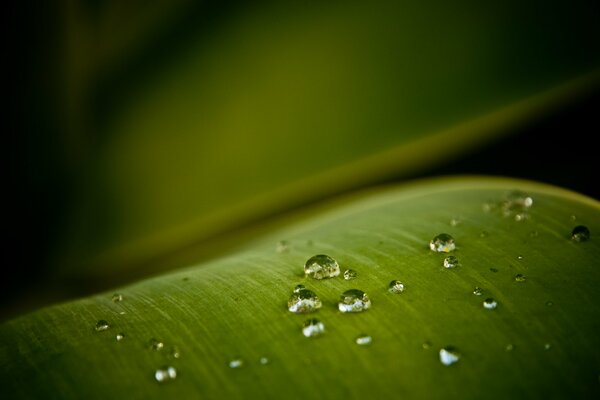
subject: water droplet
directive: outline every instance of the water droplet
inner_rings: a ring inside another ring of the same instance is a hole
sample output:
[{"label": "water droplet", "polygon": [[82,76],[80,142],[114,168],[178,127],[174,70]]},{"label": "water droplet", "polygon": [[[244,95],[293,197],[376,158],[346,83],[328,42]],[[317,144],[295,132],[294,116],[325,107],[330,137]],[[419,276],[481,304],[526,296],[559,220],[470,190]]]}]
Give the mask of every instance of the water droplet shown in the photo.
[{"label": "water droplet", "polygon": [[322,302],[315,293],[308,289],[304,288],[302,289],[295,289],[293,294],[290,297],[288,301],[288,311],[295,313],[308,313],[316,311],[322,307]]},{"label": "water droplet", "polygon": [[361,312],[366,310],[370,308],[371,302],[367,294],[360,290],[356,289],[351,289],[346,291],[341,295],[340,300],[338,304],[338,308],[341,312],[345,313],[350,312]]},{"label": "water droplet", "polygon": [[573,222],[574,221],[578,218],[574,215],[571,215],[570,218]]},{"label": "water droplet", "polygon": [[112,300],[114,302],[121,302],[123,299],[123,295],[119,293],[115,293],[114,295],[113,293]]},{"label": "water droplet", "polygon": [[127,313],[125,311],[121,311],[120,310],[119,315],[124,315]]},{"label": "water droplet", "polygon": [[525,220],[529,218],[529,214],[525,213],[518,213],[514,215],[514,217],[515,221],[520,222]]},{"label": "water droplet", "polygon": [[179,348],[177,346],[173,346],[171,349],[170,355],[174,358],[179,359],[181,354]]},{"label": "water droplet", "polygon": [[154,338],[150,340],[150,348],[155,351],[161,351],[164,347],[164,343]]},{"label": "water droplet", "polygon": [[479,287],[475,287],[473,291],[473,294],[477,296],[481,296],[483,294],[483,290]]},{"label": "water droplet", "polygon": [[441,363],[447,366],[451,365],[459,361],[459,360],[461,356],[460,354],[455,347],[451,346],[446,346],[448,347],[442,348],[439,352],[439,356]]},{"label": "water droplet", "polygon": [[507,344],[505,347],[505,351],[509,352],[514,350],[514,345],[512,344]]},{"label": "water droplet", "polygon": [[463,222],[458,218],[452,218],[450,221],[450,225],[454,227],[457,226]]},{"label": "water droplet", "polygon": [[581,225],[579,225],[574,228],[573,229],[571,239],[574,241],[578,242],[582,242],[586,241],[590,239],[590,233],[589,229],[585,226]]},{"label": "water droplet", "polygon": [[356,344],[363,346],[366,345],[370,345],[372,342],[372,337],[368,335],[363,335],[365,334],[358,336],[355,340]]},{"label": "water droplet", "polygon": [[282,240],[277,243],[276,250],[277,253],[283,253],[289,251],[289,244],[286,240]]},{"label": "water droplet", "polygon": [[445,258],[443,262],[443,266],[446,268],[454,268],[458,266],[459,264],[457,257],[453,256],[449,256]]},{"label": "water droplet", "polygon": [[310,276],[315,279],[322,279],[335,277],[340,274],[340,269],[337,261],[330,257],[326,255],[316,255],[307,260],[304,268],[305,274]]},{"label": "water droplet", "polygon": [[544,349],[546,350],[550,350],[552,347],[553,346],[549,343],[547,343],[544,345]]},{"label": "water droplet", "polygon": [[524,256],[522,255],[518,255],[517,258],[519,260],[523,260],[524,258]]},{"label": "water droplet", "polygon": [[401,281],[397,280],[393,280],[389,283],[388,287],[388,291],[392,293],[401,293],[405,290],[405,286],[404,285]]},{"label": "water droplet", "polygon": [[456,247],[454,238],[450,235],[445,233],[441,233],[433,238],[430,242],[430,249],[436,252],[449,252],[454,251]]},{"label": "water droplet", "polygon": [[237,369],[242,367],[244,363],[242,359],[240,358],[235,358],[228,362],[229,367],[233,369]]},{"label": "water droplet", "polygon": [[488,201],[482,204],[482,210],[485,212],[490,212],[496,208],[497,206],[497,204],[491,201]]},{"label": "water droplet", "polygon": [[489,309],[495,309],[497,306],[497,302],[492,298],[486,298],[483,303],[484,308]]},{"label": "water droplet", "polygon": [[299,285],[296,285],[293,291],[295,293],[300,292],[298,291],[303,290],[307,288],[303,285],[301,284],[297,284]]},{"label": "water droplet", "polygon": [[519,191],[514,191],[509,193],[501,203],[501,207],[502,213],[505,217],[513,217],[515,221],[523,221],[529,218],[527,211],[533,205],[533,200],[530,196],[523,192]]},{"label": "water droplet", "polygon": [[303,325],[302,332],[305,337],[313,337],[318,336],[324,333],[325,328],[323,323],[320,320],[312,318],[314,319],[309,319],[305,321]]},{"label": "water droplet", "polygon": [[426,341],[422,344],[422,348],[426,350],[427,350],[431,348],[431,342],[427,341]]},{"label": "water droplet", "polygon": [[499,271],[497,268],[492,267],[492,268],[489,269],[491,272],[496,273]]},{"label": "water droplet", "polygon": [[262,365],[267,365],[269,363],[269,359],[266,357],[264,356],[259,359],[259,363]]},{"label": "water droplet", "polygon": [[125,334],[123,333],[117,333],[116,336],[116,341],[121,341],[125,338]]},{"label": "water droplet", "polygon": [[175,368],[171,366],[166,366],[156,370],[154,375],[156,380],[157,381],[161,383],[167,382],[175,379],[177,375],[177,372]]},{"label": "water droplet", "polygon": [[551,301],[547,301],[545,304],[546,306],[551,307],[552,307],[554,303]]},{"label": "water droplet", "polygon": [[98,320],[95,326],[95,330],[98,331],[104,331],[108,329],[109,329],[110,325],[109,324],[106,320]]},{"label": "water droplet", "polygon": [[515,278],[514,278],[516,282],[524,282],[526,281],[526,277],[525,276],[521,274],[519,274],[515,275]]},{"label": "water droplet", "polygon": [[345,280],[351,280],[355,279],[358,275],[356,271],[351,269],[347,269],[349,270],[345,270],[343,275]]}]

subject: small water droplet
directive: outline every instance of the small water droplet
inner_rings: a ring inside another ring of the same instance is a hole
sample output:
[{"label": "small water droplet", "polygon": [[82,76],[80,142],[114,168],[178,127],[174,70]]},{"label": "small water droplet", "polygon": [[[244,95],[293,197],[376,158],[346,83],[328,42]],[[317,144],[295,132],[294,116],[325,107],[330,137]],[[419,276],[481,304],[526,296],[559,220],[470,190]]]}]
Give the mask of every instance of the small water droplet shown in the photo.
[{"label": "small water droplet", "polygon": [[473,294],[477,296],[481,296],[483,294],[483,290],[479,287],[475,287],[473,291]]},{"label": "small water droplet", "polygon": [[456,247],[454,238],[450,235],[445,233],[441,233],[433,238],[429,243],[430,249],[436,252],[449,252],[454,251]]},{"label": "small water droplet", "polygon": [[492,298],[486,298],[483,303],[484,308],[487,309],[495,309],[497,306],[497,301],[496,301]]},{"label": "small water droplet", "polygon": [[514,350],[514,345],[512,344],[507,344],[505,347],[505,351],[509,352]]},{"label": "small water droplet", "polygon": [[458,218],[452,218],[450,221],[450,225],[454,227],[459,225],[463,222]]},{"label": "small water droplet", "polygon": [[514,191],[509,193],[501,203],[501,207],[502,213],[505,217],[513,217],[515,221],[523,221],[529,218],[527,211],[531,207],[533,203],[533,199],[527,194],[521,191]]},{"label": "small water droplet", "polygon": [[310,258],[305,264],[304,270],[306,275],[318,280],[322,279],[335,277],[340,274],[340,269],[337,261],[330,257],[326,255],[316,255]]},{"label": "small water droplet", "polygon": [[267,365],[269,363],[269,359],[266,357],[264,356],[259,359],[259,363],[262,365]]},{"label": "small water droplet", "polygon": [[307,288],[303,285],[301,284],[297,284],[299,285],[296,285],[293,291],[295,293],[300,292],[298,291],[303,290]]},{"label": "small water droplet", "polygon": [[584,242],[590,239],[590,233],[589,229],[585,226],[581,225],[579,225],[574,228],[573,229],[571,239],[576,242]]},{"label": "small water droplet", "polygon": [[514,278],[516,282],[524,282],[526,281],[526,277],[525,276],[521,274],[519,274],[515,275],[515,278]]},{"label": "small water droplet", "polygon": [[457,257],[453,256],[449,256],[445,258],[443,262],[443,266],[446,268],[454,268],[458,266],[459,264]]},{"label": "small water droplet", "polygon": [[125,334],[123,333],[117,333],[116,336],[116,341],[121,341],[125,338]]},{"label": "small water droplet", "polygon": [[525,213],[518,213],[514,215],[514,217],[515,221],[520,222],[525,220],[529,218],[529,214]]},{"label": "small water droplet", "polygon": [[121,311],[120,310],[119,315],[124,315],[127,313],[125,311]]},{"label": "small water droplet", "polygon": [[294,292],[290,297],[288,301],[288,311],[295,313],[308,313],[316,311],[322,307],[322,303],[318,296],[315,293],[308,289],[304,288],[305,289],[295,289]]},{"label": "small water droplet", "polygon": [[172,357],[177,359],[180,358],[181,355],[180,350],[177,346],[173,346],[171,349],[170,354]]},{"label": "small water droplet", "polygon": [[288,241],[284,240],[277,242],[276,251],[278,253],[283,253],[289,251],[289,245]]},{"label": "small water droplet", "polygon": [[303,325],[302,332],[305,337],[313,337],[318,336],[324,333],[325,328],[323,323],[317,319],[313,318],[305,321]]},{"label": "small water droplet", "polygon": [[492,268],[489,269],[491,272],[496,273],[499,271],[497,268],[492,267]]},{"label": "small water droplet", "polygon": [[522,255],[518,255],[517,258],[519,260],[523,260],[524,258],[524,256]]},{"label": "small water droplet", "polygon": [[346,291],[341,295],[340,300],[338,304],[338,308],[341,312],[345,313],[352,312],[361,312],[366,310],[370,308],[371,302],[369,298],[366,293],[360,290],[356,289],[351,289]]},{"label": "small water droplet", "polygon": [[544,345],[544,349],[546,350],[550,350],[552,347],[553,346],[549,343],[547,343]]},{"label": "small water droplet", "polygon": [[488,201],[482,204],[482,210],[485,212],[490,212],[496,208],[497,206],[497,204],[491,201]]},{"label": "small water droplet", "polygon": [[177,372],[175,368],[171,366],[166,366],[156,370],[154,375],[156,380],[157,381],[161,383],[167,382],[175,379],[177,375]]},{"label": "small water droplet", "polygon": [[548,307],[551,307],[555,304],[551,301],[548,301],[544,304]]},{"label": "small water droplet", "polygon": [[439,356],[440,362],[444,365],[448,366],[458,362],[461,356],[460,354],[455,347],[451,346],[446,346],[448,347],[442,348],[439,352]]},{"label": "small water droplet", "polygon": [[240,358],[235,358],[231,360],[230,360],[228,364],[230,368],[235,369],[241,368],[242,367],[244,363],[242,359]]},{"label": "small water droplet", "polygon": [[104,331],[108,329],[109,329],[110,325],[109,324],[106,320],[98,320],[95,326],[95,330],[98,331]]},{"label": "small water droplet", "polygon": [[161,351],[164,347],[164,343],[154,338],[150,340],[149,345],[150,343],[150,348],[155,351]]},{"label": "small water droplet", "polygon": [[121,302],[123,299],[123,295],[119,293],[115,293],[114,295],[113,293],[112,300],[114,302]]},{"label": "small water droplet", "polygon": [[343,275],[345,280],[351,280],[355,279],[358,275],[358,274],[355,270],[349,269],[347,270],[345,270]]},{"label": "small water droplet", "polygon": [[578,218],[574,215],[571,215],[570,218],[573,222],[574,221]]},{"label": "small water droplet", "polygon": [[427,341],[426,341],[422,344],[422,348],[426,350],[427,350],[431,348],[431,342]]},{"label": "small water droplet", "polygon": [[359,336],[355,339],[356,344],[361,345],[359,346],[370,345],[372,342],[372,337],[364,334]]},{"label": "small water droplet", "polygon": [[388,287],[388,291],[392,293],[401,293],[405,290],[405,286],[404,285],[401,281],[397,280],[393,280],[389,283]]}]

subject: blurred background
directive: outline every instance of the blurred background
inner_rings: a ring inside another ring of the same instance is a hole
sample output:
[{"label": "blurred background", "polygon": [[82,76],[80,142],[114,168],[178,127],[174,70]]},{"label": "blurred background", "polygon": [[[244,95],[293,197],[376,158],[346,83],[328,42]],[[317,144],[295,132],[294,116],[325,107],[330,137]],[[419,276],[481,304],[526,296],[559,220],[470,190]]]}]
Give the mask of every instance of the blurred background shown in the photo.
[{"label": "blurred background", "polygon": [[337,1],[271,2],[159,0],[66,0],[36,4],[21,2],[7,6],[4,16],[8,42],[6,86],[15,93],[6,97],[10,134],[6,153],[10,182],[8,191],[9,237],[0,302],[2,319],[43,305],[103,290],[222,254],[248,238],[279,225],[286,214],[334,196],[375,185],[450,174],[489,174],[539,180],[600,198],[593,144],[599,129],[600,9],[596,1],[521,1],[477,2]]}]

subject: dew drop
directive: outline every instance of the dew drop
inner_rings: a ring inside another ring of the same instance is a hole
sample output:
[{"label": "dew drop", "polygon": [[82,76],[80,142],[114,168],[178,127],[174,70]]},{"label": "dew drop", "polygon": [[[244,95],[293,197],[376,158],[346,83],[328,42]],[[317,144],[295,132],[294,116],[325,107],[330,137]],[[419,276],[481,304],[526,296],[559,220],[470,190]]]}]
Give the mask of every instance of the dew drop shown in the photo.
[{"label": "dew drop", "polygon": [[573,222],[574,221],[578,218],[574,215],[571,215],[570,218]]},{"label": "dew drop", "polygon": [[345,280],[351,280],[355,279],[358,275],[358,274],[355,270],[349,269],[347,270],[345,270],[343,275]]},{"label": "dew drop", "polygon": [[388,291],[391,293],[401,293],[405,290],[405,286],[404,285],[401,281],[397,280],[393,280],[389,283],[388,287]]},{"label": "dew drop", "polygon": [[154,376],[157,382],[164,383],[175,379],[177,375],[177,372],[175,368],[171,366],[166,366],[156,370]]},{"label": "dew drop", "polygon": [[431,342],[427,341],[426,340],[423,344],[422,342],[422,348],[426,350],[430,349],[431,347]]},{"label": "dew drop", "polygon": [[439,352],[439,354],[440,362],[444,365],[448,366],[458,362],[461,356],[460,354],[455,347],[451,346],[446,346],[448,347],[442,348]]},{"label": "dew drop", "polygon": [[370,345],[372,342],[372,337],[364,334],[359,336],[355,339],[356,344],[361,346]]},{"label": "dew drop", "polygon": [[514,350],[514,345],[512,344],[507,344],[505,347],[505,351],[509,352]]},{"label": "dew drop", "polygon": [[330,257],[326,255],[316,255],[307,260],[304,268],[305,274],[313,278],[318,280],[322,279],[335,277],[340,274],[340,269],[337,261]]},{"label": "dew drop", "polygon": [[289,243],[285,240],[281,240],[283,241],[279,241],[276,246],[276,251],[277,253],[281,253],[288,252],[289,250]]},{"label": "dew drop", "polygon": [[576,242],[584,242],[590,239],[590,233],[589,229],[585,226],[581,225],[579,225],[574,228],[573,227],[571,239]]},{"label": "dew drop", "polygon": [[524,256],[522,255],[518,255],[517,258],[519,260],[523,260],[524,258]]},{"label": "dew drop", "polygon": [[108,329],[109,329],[110,325],[109,324],[106,320],[98,320],[95,326],[95,330],[98,331],[104,331]]},{"label": "dew drop", "polygon": [[305,337],[313,337],[318,336],[324,333],[325,328],[323,323],[317,319],[313,318],[305,321],[303,325],[302,332]]},{"label": "dew drop", "polygon": [[123,301],[123,295],[119,293],[114,293],[112,297],[112,301],[116,303],[116,302],[120,302]]},{"label": "dew drop", "polygon": [[179,359],[181,355],[179,348],[177,346],[173,346],[171,349],[170,355],[174,358]]},{"label": "dew drop", "polygon": [[459,225],[463,222],[460,219],[456,218],[452,218],[449,223],[450,223],[450,225],[454,227]]},{"label": "dew drop", "polygon": [[486,298],[483,303],[484,308],[487,309],[495,309],[497,306],[497,301],[492,298]]},{"label": "dew drop", "polygon": [[155,351],[161,351],[164,347],[164,343],[154,338],[150,340],[150,348]]},{"label": "dew drop", "polygon": [[473,294],[477,296],[481,296],[483,294],[483,290],[479,287],[475,287],[473,291]]},{"label": "dew drop", "polygon": [[445,233],[441,233],[433,238],[429,243],[430,249],[436,252],[449,252],[454,251],[456,247],[454,238],[450,235]]},{"label": "dew drop", "polygon": [[553,346],[549,343],[545,343],[544,345],[544,349],[546,350],[550,350],[552,347]]},{"label": "dew drop", "polygon": [[242,367],[244,363],[242,359],[240,358],[235,358],[228,362],[229,367],[233,369],[237,369]]},{"label": "dew drop", "polygon": [[308,289],[304,288],[300,289],[296,288],[293,293],[290,297],[288,301],[288,311],[295,313],[310,313],[316,311],[322,307],[322,303],[318,296],[312,291]]},{"label": "dew drop", "polygon": [[524,282],[526,281],[526,277],[525,276],[521,274],[516,274],[514,280],[517,282]]},{"label": "dew drop", "polygon": [[446,268],[454,268],[458,266],[459,264],[457,257],[453,256],[449,256],[445,258],[443,262],[443,266]]},{"label": "dew drop", "polygon": [[125,338],[125,334],[123,333],[117,333],[116,336],[116,341],[120,342],[121,341]]},{"label": "dew drop", "polygon": [[259,359],[259,363],[262,365],[266,365],[269,364],[269,359],[266,357],[264,356]]},{"label": "dew drop", "polygon": [[369,298],[366,293],[360,290],[356,289],[351,289],[346,291],[341,295],[340,300],[338,304],[338,308],[341,312],[346,313],[353,312],[361,312],[366,310],[370,308],[371,302]]},{"label": "dew drop", "polygon": [[119,315],[124,315],[127,313],[125,311],[121,311],[120,310]]},{"label": "dew drop", "polygon": [[533,205],[533,201],[532,197],[525,193],[521,191],[516,190],[516,191],[511,192],[507,195],[505,200],[503,204],[504,206],[522,208],[520,209],[525,209],[529,208]]}]

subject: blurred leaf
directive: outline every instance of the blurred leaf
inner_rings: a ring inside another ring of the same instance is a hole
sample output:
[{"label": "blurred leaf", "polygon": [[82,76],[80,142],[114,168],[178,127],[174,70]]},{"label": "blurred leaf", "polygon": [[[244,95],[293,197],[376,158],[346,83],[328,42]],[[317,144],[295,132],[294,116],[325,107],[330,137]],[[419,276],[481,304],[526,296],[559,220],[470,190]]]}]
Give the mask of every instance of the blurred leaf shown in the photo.
[{"label": "blurred leaf", "polygon": [[[45,309],[3,324],[0,328],[0,367],[3,398],[332,398],[593,398],[598,391],[598,363],[600,359],[598,275],[600,216],[598,202],[558,188],[524,181],[477,178],[463,178],[424,182],[368,192],[334,202],[299,222],[248,245],[246,249],[211,262],[119,289],[124,300],[112,302],[112,292]],[[350,282],[339,278],[318,281],[303,277],[303,263],[310,257],[321,252],[336,257],[343,269],[354,268],[359,276]],[[313,315],[294,315],[286,310],[286,301],[296,284],[303,284],[320,295],[324,307]],[[534,202],[523,221],[504,215],[498,205],[485,213],[482,204],[497,204],[515,188],[531,195]],[[354,316],[338,313],[336,304],[341,291],[359,287],[371,297],[372,309]],[[446,254],[430,252],[427,242],[442,231],[455,236],[460,266],[451,270],[441,267]],[[318,317],[327,327],[322,337],[307,339],[301,335],[302,322],[309,317]],[[463,357],[448,368],[439,362],[439,348],[455,345]],[[161,385],[154,380],[154,371],[165,364],[177,368],[177,379]],[[574,225],[586,225],[592,233],[591,240],[578,243],[569,239]],[[388,293],[387,284],[397,278],[407,286],[402,294]],[[354,339],[363,332],[373,337],[371,346],[356,346]],[[483,309],[482,300],[491,296],[499,303],[495,310]],[[162,351],[151,351],[149,341],[154,337],[166,344]],[[110,329],[97,333],[93,326],[101,319],[109,321]],[[241,369],[229,369],[228,362],[238,356],[245,361]],[[179,348],[180,358],[172,358],[172,346]],[[473,295],[475,286],[483,288],[483,296]],[[525,276],[525,282],[515,281],[517,273]],[[119,342],[114,338],[121,331],[126,337]],[[259,363],[261,356],[269,359],[267,366]]]}]

